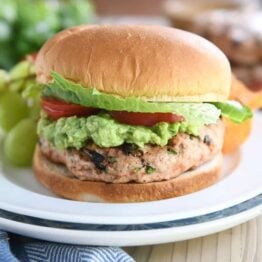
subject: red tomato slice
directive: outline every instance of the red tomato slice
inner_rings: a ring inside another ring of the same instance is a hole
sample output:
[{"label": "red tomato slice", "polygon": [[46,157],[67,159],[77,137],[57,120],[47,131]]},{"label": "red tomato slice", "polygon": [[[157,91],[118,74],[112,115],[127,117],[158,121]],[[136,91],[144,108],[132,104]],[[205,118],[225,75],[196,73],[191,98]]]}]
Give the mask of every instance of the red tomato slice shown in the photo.
[{"label": "red tomato slice", "polygon": [[52,99],[42,99],[42,107],[43,109],[48,115],[51,119],[56,120],[62,117],[79,116],[86,116],[96,114],[98,111],[98,109],[89,107],[85,107],[80,105],[69,103],[60,100]]},{"label": "red tomato slice", "polygon": [[171,123],[180,122],[184,121],[184,117],[182,116],[171,113],[137,113],[131,112],[117,111],[113,111],[109,114],[119,122],[131,125],[132,125],[152,126],[160,122],[166,122]]}]

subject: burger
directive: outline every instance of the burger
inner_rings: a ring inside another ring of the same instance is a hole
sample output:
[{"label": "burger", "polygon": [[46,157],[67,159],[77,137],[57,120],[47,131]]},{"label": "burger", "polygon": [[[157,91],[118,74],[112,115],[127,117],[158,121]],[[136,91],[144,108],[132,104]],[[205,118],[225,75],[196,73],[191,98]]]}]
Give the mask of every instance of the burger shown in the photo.
[{"label": "burger", "polygon": [[239,123],[251,117],[251,110],[237,102],[227,101],[231,83],[231,72],[228,60],[220,50],[208,41],[191,33],[166,27],[146,26],[112,26],[84,25],[62,31],[45,43],[36,59],[37,80],[43,85],[42,94],[42,111],[38,126],[39,143],[36,149],[33,163],[35,175],[40,182],[54,193],[65,198],[79,201],[128,202],[150,201],[176,197],[202,189],[218,181],[220,177],[223,158],[221,152],[224,130],[222,116]]}]

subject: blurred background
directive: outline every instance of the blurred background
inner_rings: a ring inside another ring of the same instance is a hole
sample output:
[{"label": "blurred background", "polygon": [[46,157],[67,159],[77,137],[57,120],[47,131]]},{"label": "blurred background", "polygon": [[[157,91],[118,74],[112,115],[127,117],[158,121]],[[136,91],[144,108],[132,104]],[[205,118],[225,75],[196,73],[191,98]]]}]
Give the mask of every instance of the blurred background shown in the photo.
[{"label": "blurred background", "polygon": [[235,74],[253,89],[258,89],[262,80],[262,20],[261,1],[256,0],[143,0],[71,0],[0,0],[0,68],[8,70],[28,54],[36,53],[43,43],[55,33],[65,28],[79,24],[92,23],[120,23],[153,24],[169,25],[197,33],[209,39],[221,48],[229,58],[232,64]]},{"label": "blurred background", "polygon": [[[17,165],[26,165],[30,163],[35,144],[37,140],[35,129],[40,110],[40,96],[41,86],[35,81],[34,60],[39,49],[45,41],[59,31],[71,26],[94,23],[99,24],[147,24],[172,26],[196,33],[210,40],[222,50],[230,60],[233,72],[249,89],[257,92],[262,89],[262,0],[144,0],[42,0],[0,0],[0,131],[5,136],[4,151],[7,158]],[[232,91],[231,97],[248,105],[252,108],[260,107],[253,93],[247,92],[243,85],[239,84],[239,89]],[[20,144],[20,140],[27,141],[26,147]]]}]

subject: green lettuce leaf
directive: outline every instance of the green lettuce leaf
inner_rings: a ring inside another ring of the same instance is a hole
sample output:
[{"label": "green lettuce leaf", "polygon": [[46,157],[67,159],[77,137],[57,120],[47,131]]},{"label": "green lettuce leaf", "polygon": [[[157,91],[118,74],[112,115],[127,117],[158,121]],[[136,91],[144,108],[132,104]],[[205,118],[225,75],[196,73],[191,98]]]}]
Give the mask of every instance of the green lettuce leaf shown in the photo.
[{"label": "green lettuce leaf", "polygon": [[54,82],[48,86],[45,87],[42,94],[46,97],[54,97],[59,98],[65,101],[71,102],[77,104],[104,109],[109,111],[113,110],[118,111],[141,112],[173,112],[172,103],[154,103],[148,102],[140,98],[135,97],[123,98],[122,97],[99,92],[99,91],[94,88],[84,88],[79,84],[77,84],[64,78],[56,72],[52,72],[52,76],[54,80]]},{"label": "green lettuce leaf", "polygon": [[252,116],[253,115],[251,110],[247,107],[243,105],[236,101],[229,101],[225,102],[217,102],[211,103],[221,110],[221,112],[223,116],[228,118],[234,122],[238,123],[242,123],[243,122],[247,119],[251,118]]},{"label": "green lettuce leaf", "polygon": [[193,126],[201,126],[205,124],[212,124],[216,123],[220,115],[220,110],[213,105],[208,103],[161,103],[149,102],[137,97],[122,98],[120,97],[100,92],[93,88],[83,88],[81,85],[65,79],[60,75],[53,71],[52,75],[54,82],[49,86],[45,87],[42,94],[46,97],[53,97],[61,99],[65,101],[86,106],[98,108],[110,111],[146,112],[148,113],[163,112],[172,112],[183,116],[188,123]]},{"label": "green lettuce leaf", "polygon": [[250,109],[235,101],[207,103],[187,103],[165,102],[150,102],[138,97],[133,97],[123,98],[119,96],[103,93],[93,88],[84,88],[80,85],[64,78],[56,72],[52,72],[52,75],[54,82],[44,88],[42,94],[45,97],[54,97],[69,102],[85,106],[98,108],[110,111],[117,111],[140,112],[153,113],[158,112],[163,113],[170,112],[182,115],[189,124],[196,126],[201,126],[205,124],[215,124],[221,112],[223,116],[230,118],[234,122],[240,123],[253,116]]}]

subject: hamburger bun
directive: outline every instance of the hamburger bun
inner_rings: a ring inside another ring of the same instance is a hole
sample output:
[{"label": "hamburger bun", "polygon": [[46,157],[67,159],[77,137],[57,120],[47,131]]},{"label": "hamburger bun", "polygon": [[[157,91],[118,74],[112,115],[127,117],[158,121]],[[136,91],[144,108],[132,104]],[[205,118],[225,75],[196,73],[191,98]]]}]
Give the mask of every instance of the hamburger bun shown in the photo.
[{"label": "hamburger bun", "polygon": [[158,200],[175,197],[198,191],[211,185],[218,181],[221,176],[221,171],[223,158],[221,152],[210,161],[192,170],[188,171],[173,179],[165,181],[144,184],[136,183],[128,183],[120,184],[86,181],[82,181],[74,177],[65,166],[52,162],[45,157],[37,147],[34,155],[33,166],[36,177],[43,185],[61,197],[74,200],[92,202],[137,202]]},{"label": "hamburger bun", "polygon": [[134,96],[143,98],[149,101],[167,101],[200,102],[223,101],[227,99],[230,91],[231,75],[229,62],[223,53],[214,45],[208,41],[194,34],[175,29],[165,27],[141,26],[100,26],[94,25],[88,26],[84,25],[62,31],[48,41],[39,52],[36,62],[36,70],[38,82],[46,84],[51,81],[50,72],[55,71],[68,79],[80,84],[86,88],[93,87],[100,91],[123,97],[129,97]]}]

